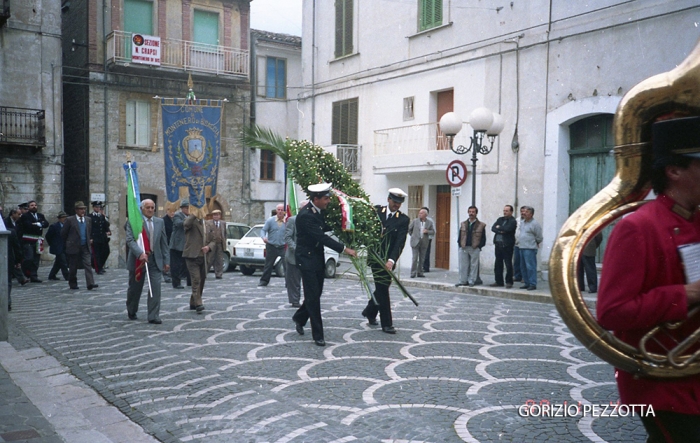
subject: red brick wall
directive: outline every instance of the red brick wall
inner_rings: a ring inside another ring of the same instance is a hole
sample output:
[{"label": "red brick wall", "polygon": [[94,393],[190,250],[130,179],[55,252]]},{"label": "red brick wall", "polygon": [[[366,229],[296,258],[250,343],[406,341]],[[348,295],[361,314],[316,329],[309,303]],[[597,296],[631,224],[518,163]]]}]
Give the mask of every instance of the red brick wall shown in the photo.
[{"label": "red brick wall", "polygon": [[159,36],[163,39],[167,38],[166,28],[167,24],[166,9],[166,0],[158,0],[158,25],[155,34]]},{"label": "red brick wall", "polygon": [[240,3],[240,10],[241,20],[240,24],[241,28],[241,37],[240,48],[244,50],[248,50],[249,43],[248,41],[249,37],[250,21],[250,5],[249,1],[245,1]]},{"label": "red brick wall", "polygon": [[224,22],[223,20],[224,28],[224,40],[223,45],[228,47],[232,46],[231,30],[232,22],[232,5],[225,2],[223,6],[224,8]]},{"label": "red brick wall", "polygon": [[182,0],[182,40],[191,41],[191,0]]}]

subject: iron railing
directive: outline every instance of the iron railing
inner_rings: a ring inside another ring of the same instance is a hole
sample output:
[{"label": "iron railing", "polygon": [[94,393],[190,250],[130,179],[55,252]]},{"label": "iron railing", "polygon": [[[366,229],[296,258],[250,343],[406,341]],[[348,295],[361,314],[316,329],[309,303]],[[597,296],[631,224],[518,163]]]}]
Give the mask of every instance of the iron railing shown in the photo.
[{"label": "iron railing", "polygon": [[45,127],[45,111],[36,109],[21,108],[0,106],[0,143],[24,145],[37,146],[46,146]]},{"label": "iron railing", "polygon": [[[429,151],[442,150],[450,150],[448,139],[440,131],[438,123],[425,123],[399,127],[376,130],[374,132],[374,139],[375,155],[396,155],[422,153]],[[457,144],[469,143],[468,131],[462,130],[457,135],[454,142]]]},{"label": "iron railing", "polygon": [[[160,66],[195,72],[203,72],[221,75],[243,76],[248,77],[249,73],[249,51],[227,47],[173,39],[161,39],[161,61]],[[121,31],[114,31],[107,36],[107,62],[124,64],[132,62],[131,54],[132,40],[132,33]]]},{"label": "iron railing", "polygon": [[361,149],[361,145],[339,144],[336,147],[336,157],[351,175],[359,175],[361,172],[361,158],[360,160]]}]

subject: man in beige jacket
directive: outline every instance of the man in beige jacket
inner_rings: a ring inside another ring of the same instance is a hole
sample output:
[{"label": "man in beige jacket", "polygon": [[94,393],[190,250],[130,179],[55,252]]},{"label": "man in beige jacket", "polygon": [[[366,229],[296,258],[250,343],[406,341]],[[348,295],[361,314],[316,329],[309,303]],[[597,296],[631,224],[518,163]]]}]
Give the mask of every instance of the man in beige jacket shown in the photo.
[{"label": "man in beige jacket", "polygon": [[206,255],[213,247],[213,243],[205,244],[205,229],[203,220],[199,219],[191,213],[183,224],[185,232],[185,244],[182,256],[185,259],[186,265],[191,277],[192,287],[192,292],[190,300],[190,309],[195,310],[199,313],[205,309],[202,300],[203,287],[206,279],[207,266],[206,265]]},{"label": "man in beige jacket", "polygon": [[213,245],[207,257],[209,267],[213,266],[216,279],[221,279],[223,274],[223,258],[225,246],[226,234],[225,222],[221,220],[221,211],[217,209],[212,211],[212,219],[205,222],[206,232],[206,241],[208,245]]}]

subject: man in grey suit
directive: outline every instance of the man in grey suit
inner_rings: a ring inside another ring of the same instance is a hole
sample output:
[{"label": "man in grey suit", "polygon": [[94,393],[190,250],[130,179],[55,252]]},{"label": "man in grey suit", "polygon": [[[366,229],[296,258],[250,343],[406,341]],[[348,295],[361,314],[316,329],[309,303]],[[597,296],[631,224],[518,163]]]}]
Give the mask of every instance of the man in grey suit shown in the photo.
[{"label": "man in grey suit", "polygon": [[155,216],[155,204],[151,199],[142,200],[141,209],[145,229],[150,245],[150,251],[144,251],[135,238],[130,223],[126,223],[126,244],[128,249],[127,266],[129,273],[129,284],[126,303],[129,320],[136,320],[142,290],[147,277],[145,268],[137,281],[137,261],[144,262],[143,266],[147,266],[150,283],[151,293],[148,299],[148,322],[152,324],[161,324],[162,322],[159,316],[162,274],[169,270],[169,251],[166,231],[163,219]]},{"label": "man in grey suit", "polygon": [[79,289],[77,281],[77,271],[81,261],[85,272],[87,289],[91,290],[98,287],[94,282],[94,278],[91,265],[91,229],[92,223],[90,218],[86,216],[86,206],[81,200],[73,204],[76,214],[67,218],[61,230],[61,236],[65,243],[65,253],[68,259],[69,265],[69,287],[75,290]]},{"label": "man in grey suit", "polygon": [[408,232],[411,237],[410,245],[413,253],[411,271],[411,278],[420,277],[425,277],[423,271],[423,265],[429,242],[429,237],[435,235],[434,223],[427,216],[427,210],[421,209],[417,218],[411,222]]},{"label": "man in grey suit", "polygon": [[[285,268],[285,280],[289,301],[292,307],[300,308],[301,288],[301,270],[296,265],[295,255],[296,247],[296,215],[287,219],[284,236],[286,245],[285,259],[287,264]],[[307,199],[300,204],[299,209],[304,208],[308,203]]]},{"label": "man in grey suit", "polygon": [[176,212],[173,217],[173,229],[170,240],[170,249],[171,271],[172,287],[176,289],[184,289],[180,281],[186,277],[188,287],[191,286],[190,276],[183,257],[183,252],[185,244],[185,237],[184,222],[189,214],[189,200],[186,198],[181,200],[180,207],[180,211]]}]

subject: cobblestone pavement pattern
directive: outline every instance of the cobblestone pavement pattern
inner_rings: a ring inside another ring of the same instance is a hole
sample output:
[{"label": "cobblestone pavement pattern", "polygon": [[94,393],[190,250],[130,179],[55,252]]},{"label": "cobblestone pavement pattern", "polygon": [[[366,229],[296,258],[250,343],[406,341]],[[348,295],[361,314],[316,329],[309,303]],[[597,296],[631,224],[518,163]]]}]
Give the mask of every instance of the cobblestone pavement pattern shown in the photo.
[{"label": "cobblestone pavement pattern", "polygon": [[18,349],[38,345],[157,439],[170,442],[436,442],[644,442],[644,432],[638,417],[521,417],[517,409],[527,402],[608,404],[618,400],[611,367],[581,347],[565,326],[552,305],[413,288],[419,308],[392,289],[396,336],[383,333],[359,315],[366,301],[357,281],[345,279],[327,280],[322,300],[326,348],[314,346],[308,326],[304,337],[296,334],[282,278],[273,278],[268,287],[257,287],[258,278],[227,272],[223,280],[207,279],[204,297],[206,309],[200,316],[188,308],[189,291],[164,286],[161,311],[162,325],[147,324],[144,299],[136,321],[128,321],[125,308],[127,272],[112,269],[99,279],[99,290],[70,291],[65,281],[33,284],[13,290],[11,345]]}]

